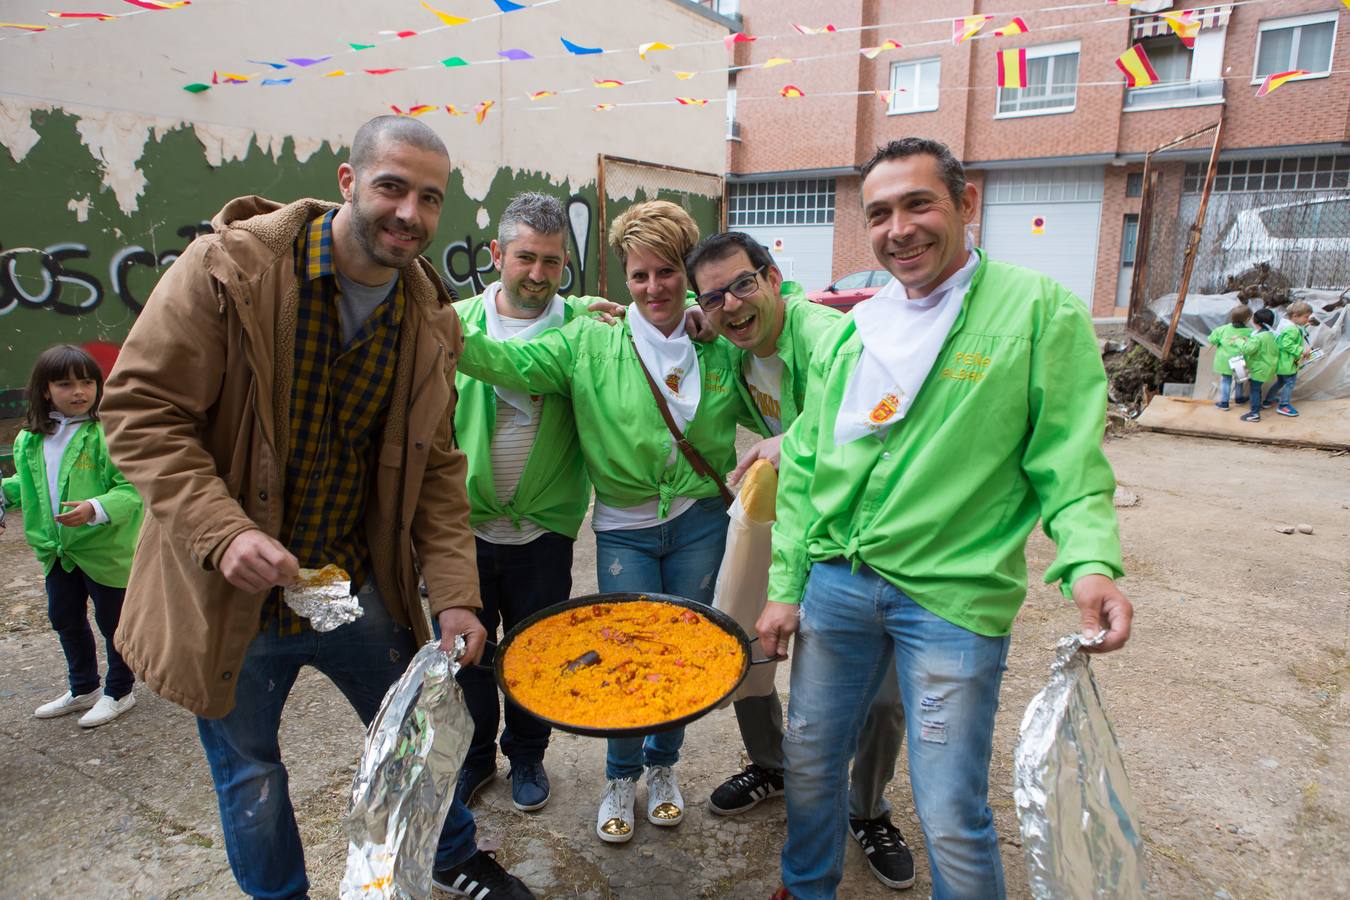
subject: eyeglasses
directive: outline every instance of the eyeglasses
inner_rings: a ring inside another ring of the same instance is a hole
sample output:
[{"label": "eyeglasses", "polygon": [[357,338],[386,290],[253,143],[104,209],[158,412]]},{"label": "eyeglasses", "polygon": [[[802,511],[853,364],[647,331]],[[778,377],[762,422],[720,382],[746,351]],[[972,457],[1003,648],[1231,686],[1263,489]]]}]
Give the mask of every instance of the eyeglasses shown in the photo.
[{"label": "eyeglasses", "polygon": [[697,302],[705,311],[714,311],[723,307],[725,300],[727,292],[740,299],[748,298],[756,291],[758,277],[768,267],[766,263],[750,273],[740,276],[724,288],[697,295]]}]

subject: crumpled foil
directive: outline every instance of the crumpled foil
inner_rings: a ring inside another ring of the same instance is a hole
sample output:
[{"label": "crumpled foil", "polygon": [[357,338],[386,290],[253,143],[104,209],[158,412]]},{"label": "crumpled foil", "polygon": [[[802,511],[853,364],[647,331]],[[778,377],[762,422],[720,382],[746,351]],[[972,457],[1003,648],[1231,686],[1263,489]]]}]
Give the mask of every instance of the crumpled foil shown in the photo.
[{"label": "crumpled foil", "polygon": [[438,838],[450,806],[457,777],[472,738],[473,723],[455,677],[465,645],[461,635],[450,655],[440,650],[438,642],[428,642],[415,655],[404,675],[390,688],[367,733],[363,754],[353,780],[351,802],[345,823],[349,839],[346,871],[339,890],[342,900],[385,898],[428,898]]},{"label": "crumpled foil", "polygon": [[1101,642],[1104,632],[1089,640],[1074,634],[1058,641],[1049,684],[1032,699],[1024,715],[1014,759],[1014,791],[1032,895],[1039,900],[1081,898],[1132,898],[1145,896],[1144,849],[1131,792],[1118,745],[1090,670],[1090,657],[1079,648]]},{"label": "crumpled foil", "polygon": [[364,613],[356,595],[351,594],[351,581],[344,581],[318,585],[288,586],[283,591],[284,601],[296,614],[308,619],[312,628],[318,632],[327,632],[357,619]]}]

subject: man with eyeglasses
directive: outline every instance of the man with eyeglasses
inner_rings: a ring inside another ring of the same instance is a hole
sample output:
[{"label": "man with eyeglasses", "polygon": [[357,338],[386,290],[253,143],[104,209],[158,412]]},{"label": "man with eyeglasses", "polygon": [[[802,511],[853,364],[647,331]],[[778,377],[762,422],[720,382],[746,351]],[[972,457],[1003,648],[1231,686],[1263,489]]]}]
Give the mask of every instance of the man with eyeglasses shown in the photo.
[{"label": "man with eyeglasses", "polygon": [[[748,450],[727,480],[733,487],[753,462],[763,457],[777,466],[783,434],[804,408],[808,363],[818,341],[844,314],[806,299],[799,285],[785,280],[767,250],[746,233],[729,232],[710,236],[694,248],[686,258],[686,267],[698,302],[715,331],[746,352],[741,372],[768,434],[772,435]],[[892,777],[903,734],[904,714],[892,665],[871,707],[860,738],[849,797],[849,830],[863,850],[873,873],[883,883],[895,889],[907,888],[914,883],[913,859],[902,834],[890,821],[890,807],[882,793]],[[777,690],[769,694],[737,700],[733,706],[751,765],[716,788],[708,801],[713,813],[728,816],[744,812],[766,799],[781,795],[784,789],[784,719]]]}]

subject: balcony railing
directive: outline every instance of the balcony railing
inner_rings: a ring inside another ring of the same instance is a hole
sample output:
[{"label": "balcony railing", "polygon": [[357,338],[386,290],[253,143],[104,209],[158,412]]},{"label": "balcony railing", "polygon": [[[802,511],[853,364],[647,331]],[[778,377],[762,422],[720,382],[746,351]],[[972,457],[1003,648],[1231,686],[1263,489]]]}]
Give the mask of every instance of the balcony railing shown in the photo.
[{"label": "balcony railing", "polygon": [[1146,87],[1129,89],[1125,95],[1124,109],[1163,108],[1173,106],[1191,105],[1222,100],[1224,93],[1224,82],[1220,79],[1211,80],[1161,83]]}]

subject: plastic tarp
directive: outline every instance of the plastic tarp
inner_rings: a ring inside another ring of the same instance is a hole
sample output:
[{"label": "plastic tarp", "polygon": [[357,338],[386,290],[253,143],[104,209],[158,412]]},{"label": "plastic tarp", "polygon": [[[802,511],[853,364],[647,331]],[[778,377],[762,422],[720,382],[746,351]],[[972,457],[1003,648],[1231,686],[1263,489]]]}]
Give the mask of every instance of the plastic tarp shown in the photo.
[{"label": "plastic tarp", "polygon": [[[1343,302],[1341,292],[1294,288],[1291,292],[1292,299],[1308,302],[1313,307],[1313,318],[1318,324],[1309,326],[1310,348],[1323,350],[1325,357],[1309,364],[1300,371],[1292,396],[1294,400],[1319,400],[1350,399],[1350,302]],[[1220,294],[1188,294],[1178,326],[1178,333],[1204,346],[1211,331],[1228,321],[1229,311],[1239,303],[1237,292]],[[1170,322],[1177,297],[1177,293],[1169,293],[1150,302],[1149,309],[1164,322]],[[1248,307],[1254,312],[1264,307],[1263,301],[1258,297],[1247,301]],[[1283,307],[1275,307],[1277,330],[1283,321]]]}]

